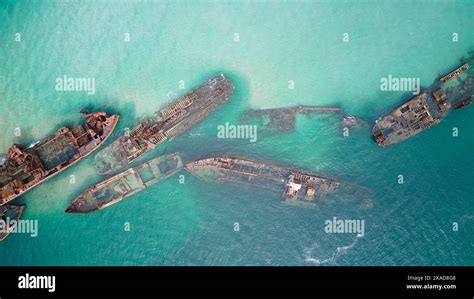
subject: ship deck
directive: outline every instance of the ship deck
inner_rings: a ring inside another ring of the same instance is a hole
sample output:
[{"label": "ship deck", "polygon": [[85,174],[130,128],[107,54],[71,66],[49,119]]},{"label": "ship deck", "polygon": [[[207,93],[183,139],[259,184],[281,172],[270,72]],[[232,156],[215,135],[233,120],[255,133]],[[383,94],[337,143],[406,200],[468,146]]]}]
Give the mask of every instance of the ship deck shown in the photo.
[{"label": "ship deck", "polygon": [[180,170],[184,166],[178,153],[164,155],[150,160],[135,167],[129,169],[93,186],[82,193],[70,204],[66,211],[70,213],[88,213],[111,205],[119,201],[153,185],[164,178],[170,176]]},{"label": "ship deck", "polygon": [[[0,186],[0,204],[5,204],[13,200],[22,194],[60,173],[89,155],[110,137],[111,133],[115,128],[119,119],[118,115],[108,115],[104,112],[94,112],[96,113],[87,114],[85,122],[91,121],[102,128],[100,133],[91,128],[89,132],[95,134],[95,138],[90,140],[87,144],[81,144],[81,140],[84,136],[74,139],[73,131],[66,127],[62,128],[46,139],[33,147],[25,149],[18,145],[14,144],[9,151],[9,160],[14,159],[16,165],[9,171],[10,181],[4,178],[0,179],[7,184]],[[75,155],[75,149],[79,154]]]},{"label": "ship deck", "polygon": [[[449,76],[449,81],[442,81],[443,77],[424,90],[422,94],[411,99],[386,115],[378,119],[372,130],[373,134],[383,147],[398,143],[411,137],[441,122],[453,109],[454,103],[467,99],[471,99],[474,94],[474,72],[472,67],[459,67],[465,71],[461,72],[453,71],[457,76]],[[472,64],[474,61],[474,53],[464,65]],[[419,97],[424,95],[421,103]]]},{"label": "ship deck", "polygon": [[78,153],[77,147],[73,145],[73,141],[71,137],[67,135],[60,135],[41,145],[35,149],[46,170],[50,170],[64,163],[72,160]]},{"label": "ship deck", "polygon": [[212,112],[225,102],[229,100],[233,93],[234,87],[231,81],[222,74],[220,76],[214,77],[190,92],[158,111],[154,118],[144,120],[134,128],[129,136],[122,136],[97,154],[95,161],[97,172],[101,174],[108,174],[120,169],[135,160],[148,151],[154,148],[166,140],[171,140],[187,131],[207,117]]}]

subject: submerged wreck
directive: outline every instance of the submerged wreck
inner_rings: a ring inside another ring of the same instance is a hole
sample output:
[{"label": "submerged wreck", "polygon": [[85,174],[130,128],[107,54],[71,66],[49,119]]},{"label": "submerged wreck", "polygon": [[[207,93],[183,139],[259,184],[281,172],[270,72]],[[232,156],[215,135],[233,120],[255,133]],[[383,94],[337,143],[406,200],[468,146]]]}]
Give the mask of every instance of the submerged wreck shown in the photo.
[{"label": "submerged wreck", "polygon": [[341,126],[346,127],[352,127],[364,125],[367,125],[367,122],[364,120],[353,115],[347,115],[343,116],[341,121],[340,124]]},{"label": "submerged wreck", "polygon": [[241,117],[241,121],[255,121],[259,127],[271,129],[279,131],[293,131],[295,128],[297,114],[305,115],[309,115],[317,113],[329,113],[340,112],[340,108],[332,107],[306,106],[297,106],[293,107],[264,109],[251,109],[244,112]]},{"label": "submerged wreck", "polygon": [[233,83],[222,74],[220,76],[214,77],[195,89],[180,98],[173,103],[160,110],[154,117],[145,119],[132,129],[130,130],[129,134],[125,134],[102,150],[97,155],[95,159],[96,168],[99,174],[108,174],[118,170],[137,159],[145,153],[167,140],[171,140],[187,131],[207,117],[212,112],[230,99],[233,93],[234,89]]},{"label": "submerged wreck", "polygon": [[176,152],[175,154],[164,155],[150,160],[136,167],[131,168],[108,179],[89,188],[74,199],[64,212],[68,213],[77,213],[84,214],[103,209],[116,203],[155,184],[159,181],[172,175],[183,168],[183,164],[181,158]]},{"label": "submerged wreck", "polygon": [[317,176],[275,165],[271,164],[260,163],[233,157],[213,157],[192,162],[186,165],[185,169],[191,173],[208,181],[215,182],[224,182],[248,184],[264,188],[283,191],[283,198],[286,202],[296,204],[314,204],[317,199],[323,199],[326,195],[335,191],[339,188],[341,183],[321,176]]},{"label": "submerged wreck", "polygon": [[420,94],[410,99],[386,115],[377,120],[372,130],[375,141],[382,147],[387,147],[405,140],[439,123],[446,118],[454,106],[455,111],[471,104],[474,94],[474,72],[472,67],[474,60],[474,52],[462,65],[433,83],[432,85]]},{"label": "submerged wreck", "polygon": [[68,168],[86,157],[99,147],[109,137],[116,126],[119,119],[119,115],[109,115],[104,112],[100,112],[88,113],[84,111],[83,115],[85,119],[84,123],[73,128],[68,127],[64,127],[42,141],[38,142],[27,148],[22,147],[21,145],[15,144],[9,149],[7,157],[3,159],[0,165],[0,206],[9,202],[38,185]]},{"label": "submerged wreck", "polygon": [[[19,221],[25,207],[22,205],[4,205],[0,207],[0,241],[2,241],[11,233],[15,230],[15,228]],[[13,225],[10,224],[13,223]]]}]

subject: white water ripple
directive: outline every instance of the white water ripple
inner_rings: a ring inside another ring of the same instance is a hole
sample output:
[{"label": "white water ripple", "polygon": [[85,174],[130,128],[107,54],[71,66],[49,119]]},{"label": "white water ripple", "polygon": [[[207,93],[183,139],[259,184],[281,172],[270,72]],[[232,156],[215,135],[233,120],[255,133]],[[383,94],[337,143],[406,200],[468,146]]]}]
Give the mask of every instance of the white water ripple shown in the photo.
[{"label": "white water ripple", "polygon": [[312,256],[313,252],[316,247],[317,246],[314,246],[310,248],[305,248],[304,253],[305,262],[310,263],[317,265],[326,265],[324,264],[333,265],[337,265],[337,259],[340,255],[345,254],[355,245],[360,237],[362,237],[361,235],[357,235],[354,240],[350,245],[342,246],[338,246],[332,254],[332,256],[328,258],[324,259],[319,259]]}]

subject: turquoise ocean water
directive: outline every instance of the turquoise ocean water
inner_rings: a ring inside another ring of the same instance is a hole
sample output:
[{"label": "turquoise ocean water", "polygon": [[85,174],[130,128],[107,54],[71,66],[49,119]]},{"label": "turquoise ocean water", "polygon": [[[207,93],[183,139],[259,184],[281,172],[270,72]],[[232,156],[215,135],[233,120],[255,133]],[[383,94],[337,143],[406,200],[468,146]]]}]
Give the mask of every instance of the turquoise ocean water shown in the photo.
[{"label": "turquoise ocean water", "polygon": [[[235,83],[235,94],[231,101],[195,128],[172,142],[164,144],[136,163],[162,153],[179,151],[186,161],[216,155],[232,155],[290,166],[358,184],[370,190],[370,201],[361,202],[360,193],[346,201],[326,202],[311,210],[282,204],[280,193],[239,186],[210,184],[182,172],[110,208],[87,215],[68,215],[63,212],[71,200],[85,188],[104,179],[94,172],[92,156],[24,195],[16,201],[27,205],[23,218],[38,220],[39,234],[36,239],[24,234],[13,234],[0,244],[0,265],[474,265],[474,224],[473,179],[474,113],[471,107],[452,114],[441,124],[403,143],[387,149],[379,148],[371,138],[370,127],[374,120],[410,96],[409,92],[380,92],[380,78],[388,76],[419,77],[423,87],[459,64],[459,59],[474,49],[474,6],[472,1],[190,1],[2,1],[0,5],[0,153],[5,153],[12,143],[28,144],[45,137],[63,125],[78,122],[80,108],[101,109],[121,114],[119,131],[150,115],[189,89],[221,71],[225,72]],[[258,131],[258,141],[217,139],[217,126],[226,123],[239,124],[241,112],[249,108],[272,108],[299,105],[335,105],[368,121],[370,125],[351,129],[349,137],[344,138],[336,115],[298,116],[296,131],[287,133]],[[71,77],[95,77],[96,94],[55,91],[55,79],[64,75]],[[365,235],[324,233],[324,221],[333,217],[365,220]],[[452,127],[459,128],[459,137],[452,138]],[[452,42],[453,31],[459,34],[459,42]],[[404,175],[404,185],[397,184],[399,174]],[[180,79],[185,81],[185,90],[178,89]],[[124,33],[130,33],[130,42],[124,42]],[[343,42],[343,33],[349,33],[349,42]],[[294,89],[288,89],[288,80],[294,80]],[[185,176],[185,184],[179,184],[179,174]],[[21,136],[15,137],[15,128],[21,128]],[[70,184],[70,175],[76,176],[76,184]],[[15,42],[16,33],[21,33],[21,42]],[[458,223],[459,229],[453,232],[453,221]],[[240,231],[234,231],[235,222],[239,223]],[[126,223],[130,223],[130,231],[123,230]]]}]

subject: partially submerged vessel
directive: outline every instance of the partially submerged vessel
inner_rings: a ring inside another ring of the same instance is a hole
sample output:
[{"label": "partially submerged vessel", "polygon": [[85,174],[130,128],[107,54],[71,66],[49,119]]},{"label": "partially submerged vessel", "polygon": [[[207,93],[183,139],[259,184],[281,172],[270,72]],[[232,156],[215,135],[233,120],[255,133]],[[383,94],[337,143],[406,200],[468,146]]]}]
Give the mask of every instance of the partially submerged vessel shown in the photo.
[{"label": "partially submerged vessel", "polygon": [[213,181],[249,184],[264,188],[283,191],[283,199],[289,203],[314,203],[316,199],[322,199],[327,194],[333,192],[339,188],[340,182],[335,181],[324,177],[313,175],[272,164],[260,163],[233,157],[213,157],[192,162],[186,165],[185,169],[191,173],[208,181]]},{"label": "partially submerged vessel", "polygon": [[340,124],[344,127],[351,127],[363,125],[367,125],[367,122],[364,120],[353,115],[344,115],[341,120]]},{"label": "partially submerged vessel", "polygon": [[378,119],[372,130],[375,140],[380,146],[385,147],[401,142],[441,122],[449,113],[452,109],[453,103],[456,110],[466,106],[471,102],[474,95],[474,72],[472,66],[474,59],[474,52],[463,64],[448,74],[442,77],[422,93],[412,98],[386,115]]},{"label": "partially submerged vessel", "polygon": [[333,107],[305,106],[300,106],[280,108],[264,109],[250,109],[244,112],[241,117],[242,121],[255,121],[259,127],[272,129],[279,131],[293,131],[295,128],[297,114],[308,115],[316,113],[330,113],[339,112],[341,108]]},{"label": "partially submerged vessel", "polygon": [[0,165],[0,205],[4,205],[43,182],[66,169],[86,157],[99,147],[109,137],[116,126],[119,119],[119,115],[109,115],[104,112],[99,112],[89,113],[83,110],[83,115],[85,119],[84,123],[73,128],[67,126],[60,129],[52,135],[41,141],[33,144],[27,148],[23,148],[21,145],[15,144],[9,149],[6,159]]},{"label": "partially submerged vessel", "polygon": [[179,154],[175,153],[157,157],[142,164],[136,167],[131,168],[87,189],[72,201],[65,211],[67,213],[80,213],[84,214],[106,208],[122,200],[155,184],[159,181],[172,175],[184,167]]},{"label": "partially submerged vessel", "polygon": [[195,89],[183,96],[173,103],[160,110],[153,118],[148,118],[139,123],[137,126],[130,130],[129,134],[125,134],[105,148],[99,152],[95,159],[98,174],[107,174],[115,171],[134,161],[142,155],[167,140],[171,140],[187,131],[207,117],[212,112],[230,99],[234,91],[234,87],[231,81],[222,74],[220,76],[214,77]]},{"label": "partially submerged vessel", "polygon": [[454,105],[454,109],[458,110],[464,108],[466,106],[470,105],[472,102],[472,98],[467,98],[465,99],[455,103]]},{"label": "partially submerged vessel", "polygon": [[4,205],[0,207],[0,241],[3,241],[8,235],[14,231],[22,214],[24,209],[24,205]]}]

